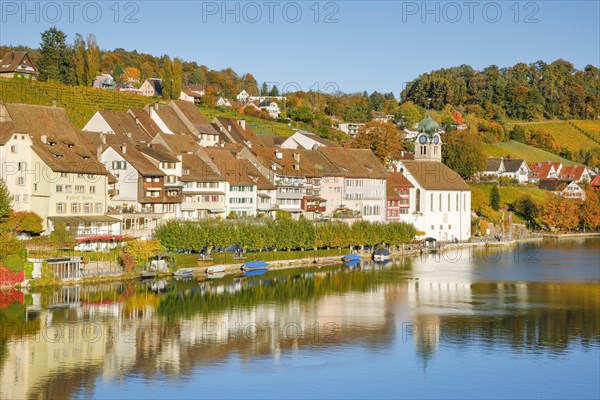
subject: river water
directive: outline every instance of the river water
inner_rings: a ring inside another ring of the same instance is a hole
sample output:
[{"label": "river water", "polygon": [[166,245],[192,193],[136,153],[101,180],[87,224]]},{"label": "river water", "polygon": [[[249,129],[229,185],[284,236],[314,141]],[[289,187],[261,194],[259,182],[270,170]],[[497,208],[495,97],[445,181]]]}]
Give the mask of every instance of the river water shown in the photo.
[{"label": "river water", "polygon": [[600,239],[586,239],[525,244],[510,250],[464,251],[399,260],[382,265],[369,262],[354,268],[339,266],[272,271],[257,277],[230,276],[213,280],[168,280],[104,284],[25,293],[13,291],[0,293],[0,398],[11,398],[299,398],[599,398],[600,392]]}]

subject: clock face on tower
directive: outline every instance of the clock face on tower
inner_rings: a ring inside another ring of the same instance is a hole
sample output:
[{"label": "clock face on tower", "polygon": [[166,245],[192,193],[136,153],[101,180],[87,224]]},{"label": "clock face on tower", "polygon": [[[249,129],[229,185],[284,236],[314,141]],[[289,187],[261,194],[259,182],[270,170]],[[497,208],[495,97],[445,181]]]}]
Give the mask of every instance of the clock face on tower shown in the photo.
[{"label": "clock face on tower", "polygon": [[419,137],[419,141],[421,144],[425,144],[427,141],[427,137],[424,135],[423,135]]},{"label": "clock face on tower", "polygon": [[434,138],[434,142],[435,144],[439,144],[439,140],[440,140],[439,136],[436,135]]}]

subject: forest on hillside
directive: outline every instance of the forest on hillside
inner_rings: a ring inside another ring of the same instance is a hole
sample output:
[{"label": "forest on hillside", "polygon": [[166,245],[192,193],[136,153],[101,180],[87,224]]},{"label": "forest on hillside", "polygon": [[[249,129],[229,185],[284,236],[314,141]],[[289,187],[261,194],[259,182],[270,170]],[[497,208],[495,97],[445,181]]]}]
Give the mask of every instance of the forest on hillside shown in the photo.
[{"label": "forest on hillside", "polygon": [[457,107],[461,106],[474,108],[479,107],[495,121],[501,122],[506,119],[529,120],[542,118],[549,119],[555,118],[564,119],[596,119],[600,114],[600,77],[599,68],[589,64],[582,70],[577,70],[570,62],[559,59],[549,64],[541,61],[530,64],[519,63],[511,67],[502,68],[492,65],[479,72],[466,64],[455,68],[442,69],[423,74],[416,79],[408,83],[402,94],[403,101],[410,101],[425,108],[429,103],[433,109],[441,109],[448,104]]}]

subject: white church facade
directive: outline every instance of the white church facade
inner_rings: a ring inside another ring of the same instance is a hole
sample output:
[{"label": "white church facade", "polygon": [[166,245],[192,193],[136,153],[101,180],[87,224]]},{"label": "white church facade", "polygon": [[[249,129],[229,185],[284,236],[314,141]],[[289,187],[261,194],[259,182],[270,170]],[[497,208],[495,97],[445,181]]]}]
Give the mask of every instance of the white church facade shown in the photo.
[{"label": "white church facade", "polygon": [[402,173],[415,187],[411,189],[409,204],[411,205],[409,213],[401,216],[401,220],[413,224],[419,231],[424,232],[424,237],[431,237],[441,241],[451,241],[457,239],[466,242],[471,236],[471,189],[459,175],[441,162],[442,148],[442,143],[439,126],[429,115],[419,123],[415,144],[415,160],[397,160],[394,165],[394,170]]}]

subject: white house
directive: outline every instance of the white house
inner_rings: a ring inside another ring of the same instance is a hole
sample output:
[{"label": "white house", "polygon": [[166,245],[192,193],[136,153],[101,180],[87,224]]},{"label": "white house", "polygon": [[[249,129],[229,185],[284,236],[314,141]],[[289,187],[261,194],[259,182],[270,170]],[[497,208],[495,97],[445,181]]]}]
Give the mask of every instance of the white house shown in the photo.
[{"label": "white house", "polygon": [[162,80],[159,78],[147,78],[140,87],[140,90],[144,96],[154,97],[158,97],[162,96]]},{"label": "white house", "polygon": [[285,139],[285,140],[281,145],[282,148],[297,149],[299,148],[308,150],[312,150],[322,146],[329,147],[338,147],[335,143],[321,137],[315,133],[299,130],[291,136]]},{"label": "white house", "polygon": [[525,160],[521,159],[513,159],[509,156],[497,158],[488,158],[485,169],[482,173],[482,175],[508,178],[516,180],[520,183],[525,183],[528,181],[531,172]]},{"label": "white house", "polygon": [[246,91],[247,90],[242,90],[236,97],[237,101],[241,103],[243,103],[247,102],[250,96]]},{"label": "white house", "polygon": [[267,101],[260,102],[258,106],[261,110],[265,111],[273,118],[278,118],[281,112],[281,111],[277,103],[273,101],[265,100]]},{"label": "white house", "polygon": [[401,172],[414,187],[410,192],[411,196],[409,203],[414,211],[410,214],[401,214],[400,219],[406,222],[414,224],[417,230],[424,232],[424,237],[432,237],[438,240],[449,241],[454,239],[467,240],[471,237],[471,191],[469,187],[459,175],[441,163],[442,142],[439,132],[439,126],[429,115],[419,123],[418,130],[419,134],[415,143],[415,160],[402,160],[396,161],[394,168],[397,172]]},{"label": "white house", "polygon": [[219,97],[219,98],[216,103],[216,106],[225,107],[231,107],[232,105],[229,100],[223,97]]},{"label": "white house", "polygon": [[340,123],[332,125],[334,128],[339,130],[345,133],[351,137],[352,138],[353,138],[357,135],[358,131],[361,127],[365,125],[364,123]]},{"label": "white house", "polygon": [[0,150],[1,176],[13,197],[12,208],[16,211],[31,211],[36,213],[43,219],[44,229],[48,232],[53,231],[55,223],[63,223],[75,236],[112,235],[120,234],[120,227],[116,219],[106,215],[107,199],[108,172],[81,140],[72,126],[64,109],[53,107],[0,103]]}]

